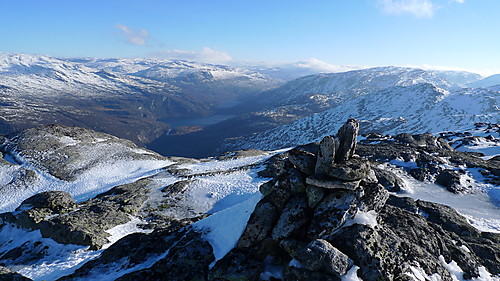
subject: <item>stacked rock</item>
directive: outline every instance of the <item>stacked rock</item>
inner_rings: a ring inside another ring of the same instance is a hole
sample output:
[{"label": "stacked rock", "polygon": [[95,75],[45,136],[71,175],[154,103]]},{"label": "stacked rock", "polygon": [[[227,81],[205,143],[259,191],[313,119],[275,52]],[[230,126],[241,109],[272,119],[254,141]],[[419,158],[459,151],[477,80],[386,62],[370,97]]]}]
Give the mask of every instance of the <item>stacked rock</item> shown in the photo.
[{"label": "stacked rock", "polygon": [[367,212],[383,206],[388,197],[388,192],[378,182],[374,172],[370,167],[368,160],[354,155],[359,126],[355,119],[349,119],[339,130],[337,136],[327,136],[319,143],[300,146],[288,152],[288,157],[274,179],[261,186],[261,193],[265,196],[257,205],[236,247],[241,250],[255,249],[254,254],[261,258],[267,256],[280,256],[283,261],[292,260],[298,266],[288,266],[284,273],[285,280],[309,280],[306,277],[318,280],[327,280],[334,279],[344,274],[352,267],[353,263],[348,257],[329,243],[327,239],[360,211]]}]

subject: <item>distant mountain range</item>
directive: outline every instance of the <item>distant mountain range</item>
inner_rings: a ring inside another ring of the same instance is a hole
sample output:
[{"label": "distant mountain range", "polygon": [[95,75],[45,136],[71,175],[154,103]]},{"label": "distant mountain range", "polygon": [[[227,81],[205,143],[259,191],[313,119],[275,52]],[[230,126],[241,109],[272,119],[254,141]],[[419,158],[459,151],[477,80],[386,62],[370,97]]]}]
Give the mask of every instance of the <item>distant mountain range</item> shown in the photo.
[{"label": "distant mountain range", "polygon": [[299,141],[314,140],[329,132],[329,128],[338,126],[337,120],[345,120],[348,116],[363,120],[366,129],[382,132],[396,132],[400,129],[411,132],[453,129],[475,121],[497,122],[498,118],[498,75],[484,78],[477,74],[460,71],[435,71],[398,67],[381,67],[336,73],[318,73],[330,69],[309,61],[279,66],[246,66],[236,67],[175,60],[133,59],[59,58],[34,55],[0,53],[0,134],[6,134],[33,127],[55,123],[88,128],[122,137],[167,155],[190,156],[208,156],[224,150],[256,145],[262,148],[274,148]]}]

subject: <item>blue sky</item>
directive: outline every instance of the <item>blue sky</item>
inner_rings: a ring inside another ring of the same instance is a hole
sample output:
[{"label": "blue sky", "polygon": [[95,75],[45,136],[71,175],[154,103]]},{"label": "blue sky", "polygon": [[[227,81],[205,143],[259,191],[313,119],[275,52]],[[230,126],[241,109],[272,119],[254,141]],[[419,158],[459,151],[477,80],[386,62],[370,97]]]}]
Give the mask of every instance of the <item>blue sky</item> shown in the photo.
[{"label": "blue sky", "polygon": [[38,54],[67,57],[140,57],[177,58],[229,64],[265,62],[270,63],[291,62],[307,60],[316,63],[324,62],[333,65],[374,66],[390,65],[415,66],[467,69],[486,74],[500,73],[500,1],[496,0],[313,0],[306,1],[256,0],[249,1],[195,0],[178,1],[82,0],[32,0],[0,0],[0,52]]}]

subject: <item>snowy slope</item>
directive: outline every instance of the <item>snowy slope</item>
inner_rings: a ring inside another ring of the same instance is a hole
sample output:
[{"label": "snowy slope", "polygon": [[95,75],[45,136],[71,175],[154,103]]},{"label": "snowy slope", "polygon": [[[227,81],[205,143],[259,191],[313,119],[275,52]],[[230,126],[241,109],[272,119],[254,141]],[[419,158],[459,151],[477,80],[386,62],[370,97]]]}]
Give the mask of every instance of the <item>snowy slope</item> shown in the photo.
[{"label": "snowy slope", "polygon": [[319,74],[305,77],[294,80],[275,90],[266,93],[261,96],[267,100],[264,102],[276,105],[282,105],[304,103],[311,95],[324,95],[331,99],[336,103],[341,103],[348,100],[367,93],[395,86],[408,86],[423,83],[428,83],[444,89],[448,89],[462,86],[472,80],[478,79],[477,75],[471,73],[455,72],[448,72],[428,71],[414,68],[392,67],[378,67],[376,68],[364,69],[339,73]]},{"label": "snowy slope", "polygon": [[[152,178],[152,183],[148,186],[152,190],[146,206],[156,206],[165,202],[164,194],[160,190],[171,184],[182,180],[187,177],[197,180],[175,205],[176,209],[162,211],[163,215],[180,219],[195,217],[204,214],[217,214],[198,224],[199,229],[214,228],[212,243],[219,243],[222,255],[232,248],[243,231],[247,221],[255,205],[261,196],[257,188],[268,179],[258,177],[256,173],[260,168],[253,166],[266,160],[278,152],[264,152],[256,156],[221,160],[207,159],[203,161],[190,160],[188,165],[185,160],[163,158],[148,151],[131,147],[118,141],[115,137],[95,133],[84,137],[94,141],[83,143],[81,138],[60,137],[56,140],[59,145],[56,150],[65,151],[76,145],[82,145],[80,151],[82,157],[66,165],[77,164],[78,168],[92,163],[92,167],[84,169],[73,181],[60,180],[41,169],[42,164],[32,159],[25,162],[14,162],[12,157],[4,157],[15,163],[0,162],[0,213],[14,210],[23,200],[32,195],[43,191],[60,190],[68,192],[79,201],[88,199],[115,186],[132,182],[145,177]],[[20,229],[7,225],[0,228],[0,253],[4,253],[22,245],[33,248],[32,252],[46,249],[37,260],[30,260],[12,267],[22,274],[35,280],[54,280],[64,275],[70,274],[84,263],[99,256],[104,250],[92,251],[85,246],[59,244],[51,239],[42,237],[39,231]],[[147,222],[132,217],[130,222],[113,228],[107,231],[111,234],[110,241],[103,249],[107,248],[124,236],[132,233],[149,231],[136,226]],[[127,268],[108,268],[92,280],[113,280],[127,272]],[[231,219],[236,217],[227,218],[228,214],[239,217],[236,225],[226,223],[226,228],[215,230],[213,221],[218,218]],[[34,178],[28,183],[18,172],[24,169],[31,170]],[[185,178],[169,173],[167,169],[182,169],[186,174]],[[225,231],[226,240],[217,242],[217,234]],[[109,162],[110,158],[117,158],[117,150],[120,150],[121,160]],[[90,149],[102,157],[94,158],[92,154],[84,153]],[[134,159],[134,154],[142,155],[150,159]],[[54,156],[57,151],[38,152]],[[19,152],[16,158],[20,160],[25,153]],[[133,269],[137,270],[146,263]],[[103,148],[107,146],[110,150]]]},{"label": "snowy slope", "polygon": [[238,139],[226,141],[224,149],[230,150],[236,147],[246,148],[273,149],[290,146],[299,143],[305,143],[318,140],[323,136],[335,133],[344,120],[352,117],[362,121],[361,129],[365,132],[375,132],[392,134],[405,132],[412,133],[430,132],[435,133],[448,130],[457,130],[469,128],[476,122],[500,123],[500,92],[481,89],[475,90],[463,90],[450,92],[428,84],[419,84],[405,87],[394,87],[368,94],[342,104],[334,108],[267,131]]},{"label": "snowy slope", "polygon": [[469,84],[470,87],[485,87],[483,88],[499,85],[500,83],[500,74],[497,74],[490,76],[483,79],[482,80],[470,83]]}]

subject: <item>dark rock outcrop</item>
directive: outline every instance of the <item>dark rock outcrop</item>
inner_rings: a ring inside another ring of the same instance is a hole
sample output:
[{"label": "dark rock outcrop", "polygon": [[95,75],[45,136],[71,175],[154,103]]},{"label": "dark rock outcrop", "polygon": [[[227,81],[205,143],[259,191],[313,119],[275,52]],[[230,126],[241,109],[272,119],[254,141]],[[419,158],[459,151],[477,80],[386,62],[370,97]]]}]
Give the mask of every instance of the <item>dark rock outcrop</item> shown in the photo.
[{"label": "dark rock outcrop", "polygon": [[68,193],[57,191],[43,192],[25,200],[15,213],[8,213],[2,214],[3,220],[21,227],[40,231],[43,237],[51,238],[57,242],[67,244],[88,245],[92,249],[98,249],[108,242],[107,238],[111,235],[105,231],[130,220],[130,216],[136,214],[141,206],[148,197],[150,190],[146,187],[152,180],[144,179],[133,183],[118,186],[87,201],[76,204]]},{"label": "dark rock outcrop", "polygon": [[35,195],[23,201],[20,206],[15,210],[19,211],[26,210],[33,208],[39,209],[44,208],[48,209],[53,212],[58,213],[58,214],[67,212],[71,210],[76,207],[75,201],[68,192],[60,191],[47,191]]}]

